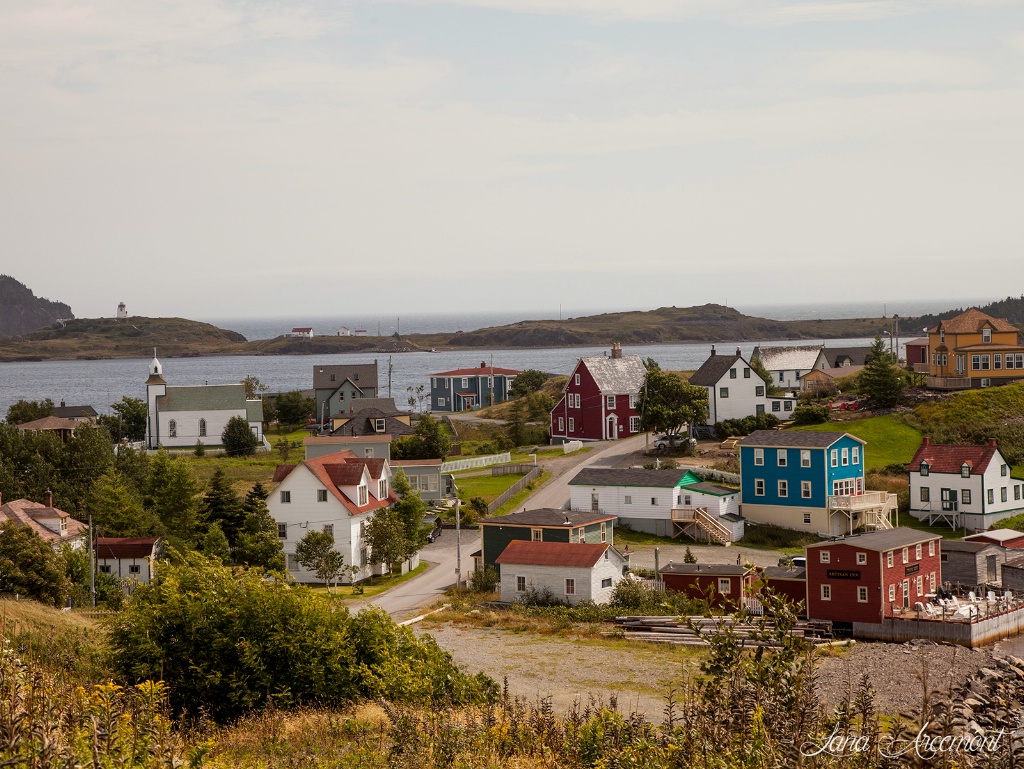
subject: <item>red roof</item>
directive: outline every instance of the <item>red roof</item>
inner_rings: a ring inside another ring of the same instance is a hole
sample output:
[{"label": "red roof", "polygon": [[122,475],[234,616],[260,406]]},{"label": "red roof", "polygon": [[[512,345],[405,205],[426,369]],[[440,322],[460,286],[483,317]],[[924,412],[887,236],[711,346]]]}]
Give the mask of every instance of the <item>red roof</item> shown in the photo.
[{"label": "red roof", "polygon": [[926,436],[908,466],[910,472],[919,472],[921,463],[926,461],[930,472],[953,474],[959,474],[964,463],[968,464],[972,473],[984,473],[989,463],[997,451],[996,441],[992,438],[983,446],[967,445],[932,444]]},{"label": "red roof", "polygon": [[154,549],[159,537],[125,537],[123,538],[96,538],[96,557],[106,559],[128,559],[147,558],[154,554]]},{"label": "red roof", "polygon": [[[304,461],[300,463],[313,474],[322,485],[354,515],[365,513],[387,506],[398,498],[390,491],[386,499],[379,500],[369,493],[367,504],[360,506],[343,492],[340,487],[345,486],[356,486],[361,482],[364,468],[372,480],[379,480],[383,475],[385,463],[384,458],[361,458],[349,449]],[[274,482],[281,482],[293,472],[297,465],[279,465],[275,471]]]},{"label": "red roof", "polygon": [[496,559],[496,563],[505,564],[536,565],[592,568],[601,558],[610,545],[606,544],[594,544],[513,540]]},{"label": "red roof", "polygon": [[1005,332],[1013,332],[1017,330],[1015,326],[1005,319],[999,319],[986,314],[975,308],[972,308],[953,318],[941,321],[931,333],[937,332],[940,328],[949,333],[980,333],[984,327],[988,326],[996,331]]},{"label": "red roof", "polygon": [[493,373],[494,375],[517,376],[521,371],[502,368],[498,367],[482,366],[482,367],[458,369],[431,374],[432,377],[476,376],[485,375],[489,376]]},{"label": "red roof", "polygon": [[[0,522],[10,521],[16,525],[27,527],[50,544],[63,542],[85,534],[88,528],[86,524],[70,517],[68,513],[55,508],[25,499],[18,499],[0,505]],[[55,519],[65,519],[66,528],[63,534],[51,530],[41,521]]]}]

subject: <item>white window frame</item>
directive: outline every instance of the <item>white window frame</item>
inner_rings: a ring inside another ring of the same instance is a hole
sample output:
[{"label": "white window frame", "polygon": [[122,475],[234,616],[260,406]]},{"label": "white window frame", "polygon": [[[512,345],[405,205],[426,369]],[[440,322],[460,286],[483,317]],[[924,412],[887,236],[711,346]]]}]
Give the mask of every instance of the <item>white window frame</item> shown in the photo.
[{"label": "white window frame", "polygon": [[732,580],[729,578],[718,578],[718,592],[722,595],[732,595]]},{"label": "white window frame", "polygon": [[887,568],[893,568],[894,564],[894,551],[888,551],[886,554],[886,562]]},{"label": "white window frame", "polygon": [[754,448],[753,450],[754,466],[764,466],[764,448]]},{"label": "white window frame", "polygon": [[543,528],[531,528],[531,541],[543,541]]},{"label": "white window frame", "polygon": [[616,403],[616,395],[606,395],[606,409],[615,409]]},{"label": "white window frame", "polygon": [[571,432],[570,433],[575,431],[574,422],[574,418],[569,416],[568,421],[568,432]]},{"label": "white window frame", "polygon": [[819,563],[826,564],[830,563],[830,550],[819,550]]},{"label": "white window frame", "polygon": [[765,483],[764,479],[754,479],[754,492],[755,496],[761,497],[765,496]]},{"label": "white window frame", "polygon": [[633,504],[632,503],[632,495],[625,495],[624,498],[624,504],[629,505]]},{"label": "white window frame", "polygon": [[802,468],[811,468],[811,454],[810,450],[803,449],[805,450],[800,450],[800,462]]},{"label": "white window frame", "polygon": [[812,496],[812,486],[811,481],[803,480],[805,481],[801,481],[801,499],[810,499]]},{"label": "white window frame", "polygon": [[841,466],[849,466],[849,451],[847,447],[843,447],[841,450]]},{"label": "white window frame", "polygon": [[319,503],[328,501],[327,497],[327,493],[328,493],[326,489],[317,489],[317,502]]},{"label": "white window frame", "polygon": [[322,532],[329,534],[333,537],[334,535],[334,524],[324,524],[322,528]]},{"label": "white window frame", "polygon": [[777,482],[777,493],[779,498],[788,498],[788,480],[784,479],[779,479]]},{"label": "white window frame", "polygon": [[788,451],[785,449],[777,449],[776,451],[777,467],[787,467],[788,457]]},{"label": "white window frame", "polygon": [[368,496],[368,487],[362,484],[357,487],[357,492],[358,500],[357,504],[361,507],[367,505],[369,501]]},{"label": "white window frame", "polygon": [[922,557],[922,546],[919,542],[915,547],[915,560],[919,561]]},{"label": "white window frame", "polygon": [[857,601],[860,603],[868,603],[868,586],[858,586],[857,591]]},{"label": "white window frame", "polygon": [[439,407],[445,407],[446,403],[446,401],[444,397],[439,397],[437,402]]},{"label": "white window frame", "polygon": [[812,521],[811,513],[805,512],[803,515],[803,523],[806,525],[811,525]]},{"label": "white window frame", "polygon": [[630,416],[629,427],[631,433],[639,433],[641,429],[640,420],[640,416]]},{"label": "white window frame", "polygon": [[576,386],[580,385],[580,374],[576,373],[574,378],[574,382]]},{"label": "white window frame", "polygon": [[525,593],[527,584],[526,581],[526,577],[523,575],[516,575],[516,593]]},{"label": "white window frame", "polygon": [[888,599],[891,604],[896,602],[896,585],[891,583],[888,587]]},{"label": "white window frame", "polygon": [[565,595],[576,595],[575,584],[575,578],[565,578]]},{"label": "white window frame", "polygon": [[935,555],[935,540],[931,540],[928,542],[929,554],[930,557]]},{"label": "white window frame", "polygon": [[287,539],[287,532],[288,524],[285,522],[277,521],[277,531],[279,539]]},{"label": "white window frame", "polygon": [[830,467],[835,468],[839,466],[838,461],[838,450],[833,448],[830,452]]},{"label": "white window frame", "polygon": [[290,490],[282,490],[279,494],[279,499],[281,504],[291,504],[291,494]]},{"label": "white window frame", "polygon": [[821,586],[821,601],[831,601],[831,585],[824,582]]},{"label": "white window frame", "polygon": [[565,422],[564,417],[559,417],[558,420],[558,429],[560,433],[564,432],[564,428]]},{"label": "white window frame", "polygon": [[857,565],[867,565],[867,552],[856,552],[856,561]]}]

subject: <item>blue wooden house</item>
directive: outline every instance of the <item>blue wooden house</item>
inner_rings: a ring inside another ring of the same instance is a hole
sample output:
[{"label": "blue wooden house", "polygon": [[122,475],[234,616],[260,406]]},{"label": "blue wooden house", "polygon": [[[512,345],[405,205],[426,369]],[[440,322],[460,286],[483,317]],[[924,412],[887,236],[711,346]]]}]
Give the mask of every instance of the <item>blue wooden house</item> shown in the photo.
[{"label": "blue wooden house", "polygon": [[845,433],[833,432],[760,430],[739,441],[741,476],[741,510],[743,517],[752,522],[765,523],[827,535],[837,535],[892,527],[896,506],[895,494],[865,490],[865,441]]},{"label": "blue wooden house", "polygon": [[431,374],[430,389],[430,407],[432,411],[447,412],[469,411],[503,402],[509,399],[509,392],[512,382],[521,371],[495,367],[482,361],[479,368],[458,369]]}]

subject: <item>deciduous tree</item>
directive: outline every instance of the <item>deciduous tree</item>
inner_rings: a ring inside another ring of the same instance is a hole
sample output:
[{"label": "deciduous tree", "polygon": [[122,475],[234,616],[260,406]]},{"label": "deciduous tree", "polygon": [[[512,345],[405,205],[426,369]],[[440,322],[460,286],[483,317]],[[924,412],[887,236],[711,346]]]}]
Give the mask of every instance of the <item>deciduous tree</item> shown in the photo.
[{"label": "deciduous tree", "polygon": [[656,367],[648,369],[637,407],[640,414],[641,425],[644,429],[673,434],[685,426],[706,422],[708,413],[708,400],[707,391],[702,387],[691,385],[676,374],[662,371]]},{"label": "deciduous tree", "polygon": [[370,551],[369,558],[371,564],[386,564],[391,572],[394,566],[402,562],[408,555],[408,542],[404,522],[394,508],[381,508],[374,513],[366,524],[364,538]]},{"label": "deciduous tree", "polygon": [[519,373],[513,380],[509,389],[509,395],[516,399],[538,391],[549,377],[546,373],[533,369],[528,369]]},{"label": "deciduous tree", "polygon": [[229,419],[221,436],[221,442],[227,454],[231,456],[248,456],[254,454],[259,442],[252,430],[246,418],[241,416],[234,416]]},{"label": "deciduous tree", "polygon": [[118,442],[125,440],[138,442],[145,439],[148,408],[145,400],[124,396],[121,401],[110,406],[114,413],[110,415],[101,415],[98,419],[99,423],[105,426],[113,439]]},{"label": "deciduous tree", "polygon": [[245,388],[245,396],[247,400],[252,400],[261,398],[263,393],[269,390],[269,387],[263,383],[256,375],[248,375],[241,381]]},{"label": "deciduous tree", "polygon": [[16,594],[23,598],[31,598],[55,606],[63,606],[71,588],[71,583],[66,574],[66,566],[63,558],[29,528],[6,521],[0,524],[0,593]]},{"label": "deciduous tree", "polygon": [[21,399],[9,406],[6,417],[6,421],[13,425],[21,424],[50,416],[54,413],[55,403],[49,398],[38,401],[34,401]]},{"label": "deciduous tree", "polygon": [[451,449],[451,443],[447,431],[442,422],[433,418],[429,413],[421,415],[417,424],[414,435],[405,437],[395,441],[392,445],[392,456],[396,459],[416,459],[445,458]]},{"label": "deciduous tree", "polygon": [[335,541],[333,535],[326,531],[311,530],[296,544],[295,553],[299,563],[316,574],[322,580],[330,593],[331,582],[336,580],[345,571],[344,556],[334,548]]}]

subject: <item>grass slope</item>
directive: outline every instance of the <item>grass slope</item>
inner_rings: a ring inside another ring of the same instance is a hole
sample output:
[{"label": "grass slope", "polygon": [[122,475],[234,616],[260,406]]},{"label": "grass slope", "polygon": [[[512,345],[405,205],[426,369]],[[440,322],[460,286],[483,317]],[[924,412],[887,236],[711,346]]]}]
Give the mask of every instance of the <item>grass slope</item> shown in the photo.
[{"label": "grass slope", "polygon": [[904,464],[910,461],[921,442],[922,435],[920,431],[904,423],[897,421],[890,415],[797,427],[792,429],[804,431],[846,432],[867,442],[864,452],[865,466],[867,471],[893,464]]},{"label": "grass slope", "polygon": [[30,600],[0,599],[0,636],[24,659],[29,660],[51,673],[74,684],[104,683],[110,676],[104,630],[98,622],[75,613],[58,610]]}]

